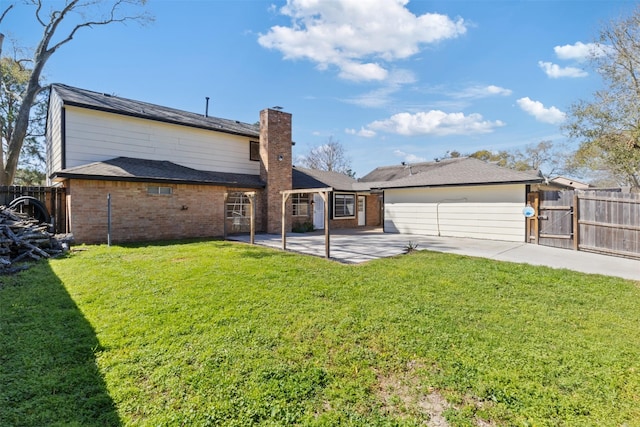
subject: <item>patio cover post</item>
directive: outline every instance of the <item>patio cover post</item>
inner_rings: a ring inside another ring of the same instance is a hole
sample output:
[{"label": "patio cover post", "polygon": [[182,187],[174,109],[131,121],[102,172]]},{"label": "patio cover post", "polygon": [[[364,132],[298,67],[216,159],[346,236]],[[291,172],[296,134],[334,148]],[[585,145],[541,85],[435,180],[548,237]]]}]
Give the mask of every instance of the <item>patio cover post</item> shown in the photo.
[{"label": "patio cover post", "polygon": [[223,210],[223,238],[225,241],[227,237],[227,233],[226,214],[227,216],[226,210],[227,202],[229,194],[230,193],[226,192],[224,193]]},{"label": "patio cover post", "polygon": [[332,186],[325,188],[310,189],[296,190],[290,190],[280,191],[283,196],[282,209],[282,249],[286,251],[286,241],[285,204],[291,194],[313,194],[317,193],[320,194],[325,204],[324,214],[325,234],[325,254],[328,259],[330,256],[330,239],[328,205],[329,198],[328,196],[333,190]]},{"label": "patio cover post", "polygon": [[[256,210],[255,205],[255,200],[256,192],[241,192],[243,196],[245,196],[249,199],[250,213],[250,244],[255,244],[255,214]],[[227,231],[226,210],[229,193],[225,191],[224,195],[223,210],[223,239],[226,240],[227,236]]]},{"label": "patio cover post", "polygon": [[256,210],[255,201],[256,192],[247,192],[245,193],[249,200],[250,206],[250,244],[253,245],[255,244],[255,214]]},{"label": "patio cover post", "polygon": [[282,250],[286,250],[286,203],[291,193],[287,191],[283,191],[285,192],[282,192],[283,196],[282,201],[282,215],[281,219],[282,231]]},{"label": "patio cover post", "polygon": [[325,240],[325,254],[326,258],[330,258],[330,236],[329,223],[330,225],[329,216],[329,191],[321,191],[320,194],[323,200],[325,206],[324,211],[324,218]]}]

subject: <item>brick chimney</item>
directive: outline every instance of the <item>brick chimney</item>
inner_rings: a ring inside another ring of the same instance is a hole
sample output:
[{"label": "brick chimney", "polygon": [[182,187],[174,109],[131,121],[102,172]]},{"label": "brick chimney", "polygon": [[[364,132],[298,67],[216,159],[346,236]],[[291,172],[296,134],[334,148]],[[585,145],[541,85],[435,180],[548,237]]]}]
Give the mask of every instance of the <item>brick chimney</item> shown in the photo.
[{"label": "brick chimney", "polygon": [[[282,199],[281,190],[292,190],[292,129],[291,114],[273,109],[265,109],[260,112],[260,153],[261,167],[260,176],[266,183],[266,189],[263,202],[263,218],[266,218],[266,233],[281,233],[282,227]],[[291,228],[291,201],[287,201],[287,216],[288,232]]]}]

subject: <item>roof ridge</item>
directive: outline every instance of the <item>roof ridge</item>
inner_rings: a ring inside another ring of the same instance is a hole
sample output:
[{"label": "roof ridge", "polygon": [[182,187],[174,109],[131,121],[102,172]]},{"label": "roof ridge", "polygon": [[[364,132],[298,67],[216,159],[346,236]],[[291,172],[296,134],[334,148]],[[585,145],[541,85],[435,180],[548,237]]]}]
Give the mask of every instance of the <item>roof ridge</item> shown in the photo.
[{"label": "roof ridge", "polygon": [[[465,156],[460,156],[462,157],[447,158],[436,160],[420,162],[403,162],[399,164],[382,166],[378,166],[373,170],[378,169],[378,170],[383,169],[400,168],[404,167],[426,165],[431,165],[445,162],[450,163],[462,160],[470,159],[473,157]],[[483,161],[479,159],[475,160]]]},{"label": "roof ridge", "polygon": [[[214,130],[217,123],[219,127],[222,123],[255,129],[255,132],[259,132],[259,128],[255,124],[214,116],[210,116],[194,112],[125,97],[106,93],[93,90],[80,88],[61,83],[52,83],[51,88],[58,88],[69,91],[80,97],[96,98],[94,102],[101,105],[93,105],[88,101],[74,101],[77,103],[112,112],[123,114],[131,113],[115,105],[107,106],[109,100],[114,100],[125,105],[129,103],[129,108],[136,107],[141,108],[138,114],[151,116],[158,115],[145,110],[145,106],[150,110],[158,110],[163,111],[169,114],[173,113],[179,116],[188,117],[192,120],[197,120]],[[63,99],[65,98],[63,93]]]}]

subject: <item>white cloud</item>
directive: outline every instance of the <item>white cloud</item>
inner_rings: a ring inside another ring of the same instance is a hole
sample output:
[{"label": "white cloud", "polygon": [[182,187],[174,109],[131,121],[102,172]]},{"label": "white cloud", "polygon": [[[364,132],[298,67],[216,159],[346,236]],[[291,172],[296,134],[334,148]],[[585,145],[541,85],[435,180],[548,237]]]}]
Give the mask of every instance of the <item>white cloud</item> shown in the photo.
[{"label": "white cloud", "polygon": [[593,55],[598,56],[603,56],[610,50],[609,46],[593,43],[587,43],[577,42],[572,45],[557,46],[553,48],[558,58],[564,60],[573,60],[584,61]]},{"label": "white cloud", "polygon": [[358,132],[354,129],[345,129],[346,134],[361,136],[361,137],[370,138],[376,136],[376,132],[369,129],[361,128]]},{"label": "white cloud", "polygon": [[543,104],[538,101],[534,101],[527,97],[516,100],[518,105],[523,111],[536,118],[535,119],[538,121],[551,124],[560,124],[565,120],[566,114],[555,107],[545,108]]},{"label": "white cloud", "polygon": [[393,154],[397,157],[403,158],[403,161],[407,163],[418,163],[427,161],[427,159],[413,154],[407,153],[403,151],[396,149]]},{"label": "white cloud", "polygon": [[344,79],[348,80],[361,81],[376,80],[380,81],[385,79],[388,75],[388,71],[377,63],[368,63],[364,64],[350,61],[342,61],[335,65],[338,65],[340,69],[339,76]]},{"label": "white cloud", "polygon": [[540,68],[542,68],[549,78],[560,78],[565,77],[574,78],[585,77],[589,74],[581,69],[573,67],[560,67],[559,65],[548,62],[539,61],[538,64]]},{"label": "white cloud", "polygon": [[482,116],[476,113],[466,116],[462,113],[446,113],[436,110],[432,110],[428,112],[419,112],[415,114],[405,113],[396,114],[387,119],[370,123],[367,127],[369,129],[408,136],[421,135],[436,135],[440,136],[449,135],[466,135],[490,133],[497,127],[506,125],[499,120],[493,122],[484,120]]},{"label": "white cloud", "polygon": [[493,85],[481,86],[483,85],[478,85],[474,86],[471,86],[459,92],[452,95],[455,98],[471,98],[475,99],[488,97],[495,96],[508,96],[512,94],[512,91],[508,89]]},{"label": "white cloud", "polygon": [[330,66],[338,67],[340,78],[359,81],[380,81],[390,76],[384,63],[409,57],[419,52],[423,45],[435,43],[465,34],[467,26],[461,17],[454,20],[445,15],[430,13],[417,16],[406,8],[407,0],[288,0],[286,5],[280,9],[280,13],[292,19],[291,26],[274,26],[265,34],[261,34],[258,39],[259,44],[266,48],[279,50],[286,59],[306,59],[316,63],[319,69],[326,69]]}]

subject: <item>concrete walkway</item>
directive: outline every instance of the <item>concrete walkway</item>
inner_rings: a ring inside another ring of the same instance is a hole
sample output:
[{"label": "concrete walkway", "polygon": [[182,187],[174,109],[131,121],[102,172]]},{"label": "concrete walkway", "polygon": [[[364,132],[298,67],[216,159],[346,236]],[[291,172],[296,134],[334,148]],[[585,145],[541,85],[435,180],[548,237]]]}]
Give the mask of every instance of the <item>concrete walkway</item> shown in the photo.
[{"label": "concrete walkway", "polygon": [[[330,258],[345,263],[359,263],[375,259],[402,254],[409,244],[416,245],[418,250],[427,250],[488,258],[497,260],[567,269],[580,272],[607,275],[640,281],[640,261],[636,260],[565,249],[561,249],[520,242],[510,242],[487,240],[388,233],[383,233],[381,229],[360,229],[356,230],[332,230],[330,237]],[[323,257],[325,256],[325,239],[323,230],[309,233],[287,233],[287,250]],[[255,244],[281,249],[282,245],[281,236],[272,234],[256,234]],[[249,235],[228,236],[230,240],[249,242]]]}]

